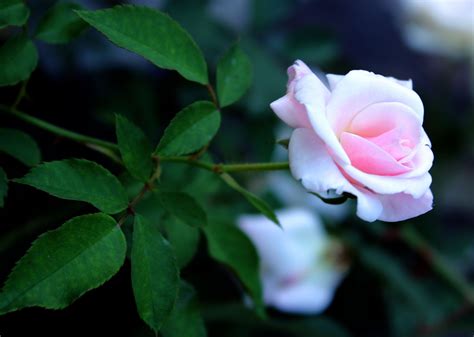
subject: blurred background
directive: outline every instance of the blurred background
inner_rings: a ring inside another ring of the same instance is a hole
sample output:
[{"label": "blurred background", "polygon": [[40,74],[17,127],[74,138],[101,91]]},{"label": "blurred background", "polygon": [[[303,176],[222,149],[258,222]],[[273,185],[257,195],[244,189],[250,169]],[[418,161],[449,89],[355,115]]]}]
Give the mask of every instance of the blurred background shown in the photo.
[{"label": "blurred background", "polygon": [[[345,254],[351,265],[329,306],[318,315],[296,315],[269,309],[271,322],[262,322],[243,304],[241,287],[230,272],[209,258],[202,238],[196,255],[181,274],[197,288],[209,336],[351,336],[355,337],[470,336],[474,335],[474,308],[456,287],[456,281],[441,277],[431,266],[440,258],[458,275],[474,284],[474,83],[474,0],[172,0],[126,1],[164,10],[185,27],[203,50],[212,72],[219,57],[238,39],[251,60],[254,70],[252,87],[239,103],[224,110],[222,126],[210,151],[216,161],[228,162],[286,160],[286,151],[275,143],[288,133],[269,108],[269,103],[285,94],[286,68],[300,58],[316,72],[344,74],[353,69],[363,69],[402,79],[411,79],[425,106],[425,129],[432,140],[435,162],[432,170],[435,201],[433,212],[409,221],[408,225],[420,232],[426,242],[412,240],[406,224],[363,223],[354,216],[353,205],[325,206],[293,184],[289,174],[243,174],[236,177],[277,209],[304,204],[322,218],[327,230],[347,243]],[[208,99],[205,89],[186,81],[175,72],[161,70],[139,57],[114,46],[95,30],[88,29],[68,45],[50,45],[37,41],[40,63],[28,83],[27,96],[20,109],[66,128],[115,142],[114,113],[123,114],[142,127],[155,145],[171,118],[183,107],[197,99]],[[119,274],[101,288],[91,291],[65,310],[53,311],[33,308],[0,317],[0,336],[24,336],[29,331],[39,335],[86,335],[102,333],[120,336],[152,336],[136,312],[130,281],[130,265],[126,264]],[[15,263],[39,234],[55,227],[73,215],[94,211],[84,204],[62,201],[28,187],[11,184],[5,208],[0,209],[0,280],[4,280]],[[164,172],[163,182],[174,184],[198,196],[206,208],[232,222],[239,214],[253,212],[246,202],[216,181],[212,175],[176,166]],[[120,168],[100,155],[80,145],[56,137],[2,115],[2,124],[27,131],[39,142],[45,161],[82,156],[97,161],[119,175]],[[23,176],[28,168],[0,153],[0,164],[12,178]],[[54,1],[30,1],[32,30]],[[18,85],[0,89],[0,103],[12,104],[19,89]],[[109,7],[124,2],[76,0],[78,4],[89,9]],[[144,200],[142,211],[159,220],[161,213]],[[11,28],[0,30],[1,41],[11,35]],[[434,248],[435,255],[425,249],[428,244]],[[131,194],[137,187],[130,183]]]}]

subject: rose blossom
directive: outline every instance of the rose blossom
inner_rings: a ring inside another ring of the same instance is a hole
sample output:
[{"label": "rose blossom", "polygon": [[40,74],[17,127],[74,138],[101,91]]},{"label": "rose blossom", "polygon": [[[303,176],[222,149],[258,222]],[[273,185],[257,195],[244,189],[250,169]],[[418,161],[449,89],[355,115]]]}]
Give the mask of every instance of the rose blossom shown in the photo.
[{"label": "rose blossom", "polygon": [[238,226],[253,242],[258,252],[260,259],[260,273],[263,289],[264,303],[285,312],[308,314],[314,314],[323,311],[331,302],[337,288],[346,273],[348,266],[343,257],[343,250],[341,244],[327,235],[319,217],[307,210],[301,209],[287,209],[276,212],[282,227],[281,229],[262,215],[241,215],[238,220]]},{"label": "rose blossom", "polygon": [[431,177],[428,172],[432,165],[433,157],[430,141],[422,126],[424,109],[420,98],[412,89],[412,81],[402,81],[360,70],[351,71],[345,75],[326,75],[329,83],[327,88],[302,61],[297,61],[288,70],[289,78],[287,95],[271,103],[271,108],[287,124],[295,129],[290,137],[289,150],[290,169],[293,175],[309,191],[327,197],[345,192],[357,196],[357,215],[367,221],[400,221],[420,215],[432,209],[433,196],[430,190]]}]

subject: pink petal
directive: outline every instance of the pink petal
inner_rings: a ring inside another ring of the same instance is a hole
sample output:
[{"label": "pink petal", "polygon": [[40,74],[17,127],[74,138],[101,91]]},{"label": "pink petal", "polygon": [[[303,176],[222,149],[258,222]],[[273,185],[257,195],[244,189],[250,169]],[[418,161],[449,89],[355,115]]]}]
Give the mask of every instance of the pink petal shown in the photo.
[{"label": "pink petal", "polygon": [[311,127],[310,124],[305,107],[295,100],[292,93],[288,93],[288,94],[271,103],[270,105],[271,109],[275,112],[280,119],[288,125],[293,128],[306,127]]},{"label": "pink petal", "polygon": [[364,172],[372,174],[392,176],[407,172],[411,169],[397,162],[391,155],[375,144],[366,139],[348,132],[343,132],[341,135],[341,144],[351,160],[352,167],[353,166]]},{"label": "pink petal", "polygon": [[310,127],[310,125],[305,107],[294,98],[294,92],[297,81],[307,75],[312,74],[311,70],[302,61],[296,60],[294,65],[290,66],[287,71],[288,75],[287,91],[286,95],[271,103],[270,106],[280,119],[292,128],[305,127]]},{"label": "pink petal", "polygon": [[347,128],[349,124],[356,114],[365,108],[372,104],[384,102],[398,102],[407,105],[423,120],[423,105],[418,95],[414,91],[403,86],[388,78],[365,71],[357,70],[348,73],[337,85],[334,89],[327,105],[327,117],[334,131],[338,135]]},{"label": "pink petal", "polygon": [[415,198],[419,198],[425,194],[431,184],[432,180],[431,176],[428,172],[432,165],[434,157],[430,147],[431,143],[425,132],[422,130],[421,142],[417,148],[414,156],[411,161],[413,166],[412,170],[397,176],[382,176],[370,174],[364,172],[351,165],[343,165],[342,170],[352,179],[356,181],[361,185],[366,186],[371,190],[377,193],[384,194],[406,193],[411,195]]},{"label": "pink petal", "polygon": [[357,215],[361,218],[367,221],[375,221],[379,216],[382,210],[381,202],[369,192],[364,189],[354,187],[343,175],[329,153],[325,145],[316,135],[313,130],[300,128],[295,130],[290,139],[289,150],[290,168],[294,177],[301,182],[306,189],[322,196],[328,196],[328,191],[333,190],[338,194],[345,192],[351,193],[357,197]]},{"label": "pink petal", "polygon": [[406,105],[395,102],[389,102],[385,103],[377,103],[369,106],[357,114],[352,121],[349,128],[350,132],[361,136],[376,144],[390,154],[397,160],[399,160],[411,154],[413,149],[419,144],[422,130],[421,121],[414,111]]},{"label": "pink petal", "polygon": [[383,210],[379,219],[385,221],[392,222],[401,221],[415,217],[425,213],[431,210],[433,206],[433,195],[430,189],[424,195],[417,199],[414,198],[410,195],[402,193],[391,195],[380,195],[379,198],[383,206]]},{"label": "pink petal", "polygon": [[289,77],[288,86],[289,87],[290,87],[292,82],[300,79],[304,76],[310,74],[314,74],[304,62],[300,60],[296,60],[294,64],[287,69],[287,73]]}]

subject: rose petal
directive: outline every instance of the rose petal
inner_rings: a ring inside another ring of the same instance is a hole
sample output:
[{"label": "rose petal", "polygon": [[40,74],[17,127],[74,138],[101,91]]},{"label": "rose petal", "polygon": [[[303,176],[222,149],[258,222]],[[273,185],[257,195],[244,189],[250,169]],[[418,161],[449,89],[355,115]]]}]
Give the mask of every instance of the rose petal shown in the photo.
[{"label": "rose petal", "polygon": [[428,189],[431,184],[432,179],[429,173],[425,173],[416,177],[408,175],[413,172],[408,172],[398,176],[383,176],[366,173],[351,165],[345,165],[342,169],[353,179],[361,185],[366,187],[378,194],[387,194],[406,193],[411,195],[416,198],[421,197]]},{"label": "rose petal", "polygon": [[398,163],[396,159],[377,145],[362,137],[344,131],[341,135],[341,143],[344,149],[351,160],[351,164],[360,170],[367,173],[388,176],[398,175],[402,173],[408,172],[410,168]]},{"label": "rose petal", "polygon": [[398,102],[408,106],[423,120],[423,105],[421,100],[415,92],[383,76],[360,70],[356,70],[348,73],[337,85],[334,89],[327,105],[327,117],[332,128],[338,135],[347,128],[349,124],[356,114],[371,104],[385,102]]},{"label": "rose petal", "polygon": [[356,188],[345,178],[332,158],[329,154],[325,145],[316,135],[312,130],[300,128],[295,130],[290,138],[289,149],[290,168],[293,175],[297,180],[300,180],[305,188],[310,191],[324,196],[328,196],[328,191],[333,190],[338,194],[345,192],[351,193],[357,197],[357,212],[358,216],[367,221],[375,221],[379,216],[382,210],[381,202],[369,192],[361,188]]},{"label": "rose petal", "polygon": [[269,304],[277,308],[282,311],[287,312],[305,314],[315,314],[323,311],[331,303],[335,290],[335,286],[327,286],[327,287],[319,285],[317,280],[310,280],[298,283],[293,286],[280,289],[276,291],[270,292],[265,291],[265,301]]},{"label": "rose petal", "polygon": [[426,134],[422,129],[422,135],[420,143],[416,150],[415,154],[410,160],[414,168],[409,172],[402,175],[401,178],[408,178],[420,176],[426,174],[431,168],[433,163],[434,157],[433,153],[431,149],[431,142]]},{"label": "rose petal", "polygon": [[261,261],[261,267],[264,274],[268,274],[272,277],[282,278],[289,274],[298,273],[307,267],[307,262],[294,258],[299,255],[299,248],[288,239],[284,231],[273,223],[259,215],[250,216],[243,216],[238,219],[238,225],[243,232],[245,232],[254,244],[256,248]]},{"label": "rose petal", "polygon": [[291,83],[295,80],[298,80],[306,75],[314,73],[310,70],[310,69],[304,62],[300,60],[296,60],[293,65],[288,68],[287,71],[288,77],[289,75],[288,85],[289,89],[291,87]]},{"label": "rose petal", "polygon": [[287,89],[287,94],[271,103],[270,106],[280,119],[282,119],[285,123],[294,128],[299,127],[305,127],[304,123],[305,119],[307,122],[306,111],[302,105],[294,99],[294,90],[295,82],[307,74],[311,73],[311,70],[301,61],[297,60],[293,65],[288,68],[287,72],[288,76]]},{"label": "rose petal", "polygon": [[425,194],[432,182],[432,177],[428,172],[432,165],[434,157],[430,147],[431,143],[426,133],[422,130],[422,138],[420,144],[416,150],[415,154],[412,160],[413,169],[410,171],[397,176],[380,176],[366,173],[351,165],[346,165],[342,166],[342,170],[352,179],[356,181],[361,185],[365,186],[376,193],[385,194],[407,193],[411,195],[415,198],[418,198]]},{"label": "rose petal", "polygon": [[304,127],[310,127],[310,125],[306,110],[303,105],[294,99],[294,91],[296,82],[305,76],[312,73],[303,61],[297,60],[293,65],[289,67],[287,71],[288,75],[287,94],[279,99],[271,103],[270,106],[280,119],[293,128]]},{"label": "rose petal", "polygon": [[349,128],[349,132],[356,134],[365,138],[376,144],[388,152],[397,160],[401,159],[411,153],[414,148],[419,144],[421,138],[422,122],[414,111],[406,105],[396,102],[386,102],[373,104],[364,109],[356,115],[350,124]]},{"label": "rose petal", "polygon": [[326,76],[328,80],[330,90],[333,91],[338,83],[343,79],[345,75],[329,74],[326,75]]},{"label": "rose petal", "polygon": [[[334,90],[335,86],[339,83],[339,81],[343,79],[345,75],[330,74],[326,74],[329,83],[329,87],[331,91]],[[412,90],[412,81],[411,79],[407,80],[401,80],[391,77],[385,77],[388,79],[408,89]]]},{"label": "rose petal", "polygon": [[305,107],[294,99],[292,93],[288,93],[288,94],[271,103],[270,106],[271,108],[281,120],[291,127],[295,128],[304,127],[311,127],[310,124]]},{"label": "rose petal", "polygon": [[433,195],[430,189],[423,196],[417,199],[414,198],[410,195],[402,193],[391,195],[380,195],[379,198],[383,206],[383,210],[379,219],[385,221],[392,222],[401,221],[415,217],[425,213],[431,210],[433,205]]},{"label": "rose petal", "polygon": [[326,113],[326,100],[328,99],[330,94],[328,90],[315,74],[310,74],[305,76],[295,84],[295,96],[296,100],[305,106],[311,124],[318,137],[323,140],[332,151],[339,161],[346,163],[350,162],[348,157],[327,120]]},{"label": "rose petal", "polygon": [[408,89],[413,90],[413,83],[411,79],[405,80],[400,80],[396,78],[392,77],[387,77],[387,78],[400,85]]}]

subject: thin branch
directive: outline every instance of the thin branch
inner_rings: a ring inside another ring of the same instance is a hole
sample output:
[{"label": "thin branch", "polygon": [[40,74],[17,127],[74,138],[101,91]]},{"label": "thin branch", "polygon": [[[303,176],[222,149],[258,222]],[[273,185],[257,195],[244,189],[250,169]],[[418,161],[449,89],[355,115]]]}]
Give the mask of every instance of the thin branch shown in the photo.
[{"label": "thin branch", "polygon": [[220,110],[220,106],[218,101],[217,96],[213,87],[211,84],[207,84],[206,87],[208,91],[215,106]]},{"label": "thin branch", "polygon": [[177,156],[175,157],[159,157],[162,162],[167,162],[182,163],[194,166],[208,170],[216,173],[231,172],[259,171],[289,170],[289,162],[271,162],[259,163],[225,164],[215,164],[197,160],[194,160],[192,156],[187,157],[185,156]]},{"label": "thin branch", "polygon": [[26,97],[26,88],[30,78],[27,78],[29,79],[24,80],[21,85],[20,90],[14,102],[11,107],[11,109],[15,110],[21,102],[24,97]]},{"label": "thin branch", "polygon": [[472,305],[474,305],[474,289],[472,285],[468,283],[464,277],[455,270],[441,254],[440,254],[423,238],[419,234],[412,226],[406,226],[400,230],[400,239],[423,257],[433,270],[437,274],[463,297],[463,299]]},{"label": "thin branch", "polygon": [[116,144],[93,137],[74,132],[55,125],[33,116],[27,114],[18,110],[8,107],[4,105],[0,105],[0,110],[5,112],[22,120],[28,123],[36,126],[42,129],[62,137],[70,139],[76,141],[80,143],[97,145],[114,151],[118,151],[118,147]]}]

